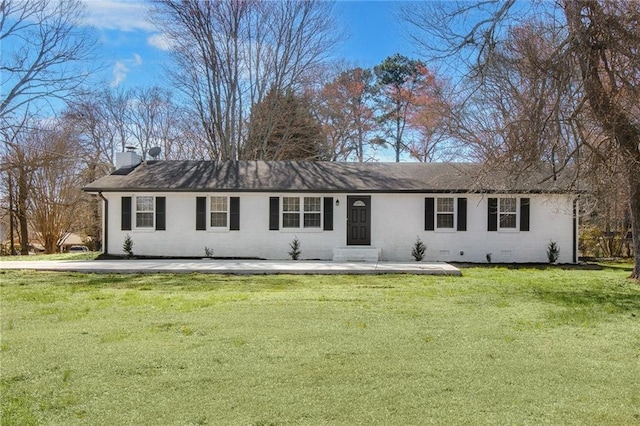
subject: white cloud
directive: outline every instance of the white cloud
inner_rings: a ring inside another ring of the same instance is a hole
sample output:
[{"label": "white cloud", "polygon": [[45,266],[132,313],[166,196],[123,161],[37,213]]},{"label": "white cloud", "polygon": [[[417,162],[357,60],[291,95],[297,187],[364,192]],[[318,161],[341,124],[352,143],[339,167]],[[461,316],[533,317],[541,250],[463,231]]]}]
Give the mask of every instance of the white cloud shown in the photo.
[{"label": "white cloud", "polygon": [[124,62],[120,61],[116,61],[113,71],[113,76],[114,78],[110,85],[113,87],[118,87],[126,78],[129,71],[128,67],[126,66]]},{"label": "white cloud", "polygon": [[147,38],[147,43],[151,46],[164,51],[169,51],[172,47],[172,43],[170,39],[164,34],[160,33],[157,33],[152,35]]},{"label": "white cloud", "polygon": [[111,83],[110,82],[111,87],[117,87],[126,79],[128,74],[130,70],[129,66],[137,67],[141,66],[143,62],[142,57],[136,53],[132,53],[133,59],[117,60],[114,65],[112,73],[113,75],[113,79]]},{"label": "white cloud", "polygon": [[141,57],[139,54],[135,53],[133,53],[133,62],[135,66],[139,66],[142,65],[143,62]]},{"label": "white cloud", "polygon": [[157,30],[152,23],[148,21],[149,9],[149,3],[141,1],[117,0],[92,0],[86,2],[87,15],[85,19],[85,24],[93,26],[100,29],[128,31],[142,30],[147,32],[151,32]]}]

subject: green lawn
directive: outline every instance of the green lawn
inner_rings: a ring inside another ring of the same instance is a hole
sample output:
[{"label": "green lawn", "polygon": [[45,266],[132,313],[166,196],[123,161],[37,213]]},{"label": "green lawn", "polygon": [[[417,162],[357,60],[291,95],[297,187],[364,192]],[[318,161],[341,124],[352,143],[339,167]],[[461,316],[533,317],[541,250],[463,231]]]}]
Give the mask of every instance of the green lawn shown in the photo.
[{"label": "green lawn", "polygon": [[627,280],[628,271],[613,268],[600,271],[470,268],[460,277],[432,277],[403,275],[351,276],[104,275],[0,271],[2,330],[0,347],[2,424],[176,424],[230,424],[253,425],[284,424],[599,424],[640,424],[640,285]]}]

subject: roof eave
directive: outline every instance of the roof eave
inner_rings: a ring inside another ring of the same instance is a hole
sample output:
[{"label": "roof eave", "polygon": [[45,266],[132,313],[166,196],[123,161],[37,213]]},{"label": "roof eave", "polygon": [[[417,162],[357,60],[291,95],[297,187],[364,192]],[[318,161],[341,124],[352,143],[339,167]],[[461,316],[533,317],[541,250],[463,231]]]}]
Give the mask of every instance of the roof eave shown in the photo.
[{"label": "roof eave", "polygon": [[223,188],[148,188],[132,187],[110,188],[101,188],[85,187],[81,189],[86,193],[130,192],[134,193],[138,192],[185,193],[210,193],[214,192],[221,193],[346,193],[402,193],[411,194],[426,193],[485,194],[584,194],[589,192],[586,190],[569,190],[555,189],[551,190],[539,189],[436,189],[432,188],[410,189],[371,189],[353,188],[349,189],[341,188],[330,189],[310,188],[273,188],[251,189]]}]

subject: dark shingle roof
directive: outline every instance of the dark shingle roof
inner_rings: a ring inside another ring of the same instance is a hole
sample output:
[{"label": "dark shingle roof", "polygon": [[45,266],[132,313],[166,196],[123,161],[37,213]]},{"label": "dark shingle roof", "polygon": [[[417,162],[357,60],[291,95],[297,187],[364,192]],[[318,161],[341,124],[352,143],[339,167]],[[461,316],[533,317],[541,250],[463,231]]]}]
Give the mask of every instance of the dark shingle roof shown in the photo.
[{"label": "dark shingle roof", "polygon": [[482,164],[460,163],[351,163],[329,162],[263,161],[155,161],[141,164],[132,169],[121,169],[86,186],[85,191],[94,192],[125,191],[129,192],[164,191],[198,192],[203,191],[270,192],[498,192],[502,191],[521,192],[565,192],[566,187],[562,187],[544,174],[538,173],[521,174],[519,179],[511,173],[487,169]]}]

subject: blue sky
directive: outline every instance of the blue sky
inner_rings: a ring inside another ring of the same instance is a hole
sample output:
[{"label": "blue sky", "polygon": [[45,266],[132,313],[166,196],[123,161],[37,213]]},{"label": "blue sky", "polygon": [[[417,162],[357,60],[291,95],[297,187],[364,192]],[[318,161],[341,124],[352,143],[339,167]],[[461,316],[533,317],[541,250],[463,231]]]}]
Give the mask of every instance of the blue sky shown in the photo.
[{"label": "blue sky", "polygon": [[336,3],[337,18],[344,27],[348,36],[338,53],[346,59],[355,62],[358,66],[372,67],[394,53],[401,53],[407,56],[412,56],[411,48],[405,41],[400,20],[394,16],[400,2],[378,1],[342,1]]},{"label": "blue sky", "polygon": [[[100,42],[99,49],[104,65],[103,84],[119,87],[144,86],[162,82],[163,67],[167,60],[167,54],[163,47],[162,34],[147,21],[148,2],[141,0],[87,0],[87,23],[96,27]],[[357,66],[372,67],[391,55],[398,52],[410,57],[414,56],[411,47],[405,42],[400,23],[394,15],[399,3],[386,1],[338,1],[335,6],[337,21],[343,28],[347,36],[336,53],[336,58],[341,58]]]}]

